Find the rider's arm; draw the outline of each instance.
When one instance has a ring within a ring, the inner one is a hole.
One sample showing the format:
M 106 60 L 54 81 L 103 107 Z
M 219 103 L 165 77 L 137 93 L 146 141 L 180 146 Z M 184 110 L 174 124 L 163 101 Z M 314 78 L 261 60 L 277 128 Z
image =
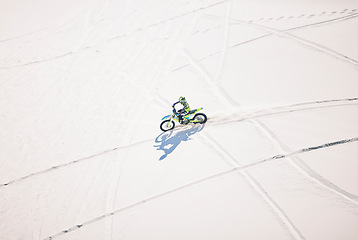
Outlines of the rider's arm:
M 176 102 L 172 105 L 173 109 L 173 111 L 176 115 L 177 113 L 175 106 L 177 104 L 181 102 L 179 101 L 177 102 Z M 179 111 L 180 111 L 180 110 L 179 109 Z
M 172 106 L 174 109 L 175 107 L 175 105 L 181 102 L 179 101 L 177 102 L 175 102 Z

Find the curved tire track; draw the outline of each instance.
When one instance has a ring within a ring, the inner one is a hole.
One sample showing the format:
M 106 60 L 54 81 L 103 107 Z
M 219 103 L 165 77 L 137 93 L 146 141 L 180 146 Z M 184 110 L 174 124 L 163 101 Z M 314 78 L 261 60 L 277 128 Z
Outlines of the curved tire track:
M 304 165 L 302 159 L 301 161 L 298 155 L 288 161 L 296 170 L 304 174 L 314 182 L 318 183 L 320 185 L 333 193 L 338 195 L 358 205 L 358 196 L 347 192 L 340 188 L 321 176 L 311 169 L 306 165 Z M 289 149 L 281 143 L 277 137 L 262 123 L 256 120 L 253 120 L 254 125 L 262 132 L 263 132 L 278 151 L 283 152 L 287 151 Z M 295 162 L 294 158 L 297 160 Z

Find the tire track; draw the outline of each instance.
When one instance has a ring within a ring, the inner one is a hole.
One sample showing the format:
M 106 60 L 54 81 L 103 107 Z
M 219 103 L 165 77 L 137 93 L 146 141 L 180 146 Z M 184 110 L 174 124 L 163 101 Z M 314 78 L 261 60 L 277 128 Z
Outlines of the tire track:
M 50 26 L 45 27 L 37 30 L 12 37 L 5 39 L 1 39 L 0 42 L 1 43 L 7 42 L 23 38 L 27 36 L 34 35 L 38 33 L 44 32 L 47 31 L 54 29 L 60 29 L 65 26 L 68 22 L 72 21 L 77 18 L 78 18 L 83 14 L 78 14 L 66 20 L 62 23 L 58 24 L 54 24 Z M 62 33 L 62 31 L 60 31 L 55 34 Z
M 184 50 L 183 51 L 183 56 L 186 57 L 192 67 L 197 70 L 200 75 L 205 79 L 207 83 L 211 88 L 211 89 L 215 95 L 219 98 L 221 102 L 230 107 L 233 109 L 236 105 L 237 108 L 239 105 L 236 101 L 229 96 L 222 93 L 221 88 L 217 88 L 218 84 L 215 80 L 205 69 L 200 63 L 200 62 L 193 58 L 189 52 Z
M 270 109 L 274 111 L 278 110 L 278 112 L 272 112 L 274 116 L 276 114 L 281 114 L 283 113 L 301 111 L 314 109 L 325 108 L 334 107 L 345 106 L 354 105 L 358 103 L 358 98 L 347 98 L 345 99 L 336 99 L 330 100 L 314 101 L 310 102 L 298 103 L 281 107 L 281 106 Z M 253 117 L 256 118 L 269 116 L 272 114 L 264 112 L 261 115 L 259 111 L 253 114 L 257 116 Z M 328 104 L 326 105 L 320 106 L 318 105 L 323 105 L 321 104 Z M 288 109 L 286 108 L 291 108 L 293 107 L 295 109 Z M 311 107 L 308 106 L 313 105 L 315 105 Z
M 295 41 L 301 44 L 312 48 L 317 51 L 321 52 L 342 60 L 352 64 L 355 66 L 358 66 L 358 61 L 345 55 L 331 49 L 320 44 L 301 38 L 289 33 L 290 30 L 283 30 L 283 31 L 257 24 L 245 22 L 246 21 L 236 20 L 232 20 L 233 23 L 242 24 L 252 26 L 269 32 L 275 35 L 278 35 Z M 346 20 L 345 17 L 344 19 L 340 19 L 340 21 L 345 20 Z M 300 28 L 295 28 L 295 30 L 299 29 Z
M 329 24 L 331 23 L 343 21 L 358 17 L 358 13 L 353 13 L 355 14 L 349 14 L 351 15 L 336 18 L 323 21 L 315 23 L 308 24 L 292 28 L 290 28 L 283 31 L 292 31 L 302 29 L 319 26 Z
M 358 205 L 358 197 L 353 194 L 348 193 L 342 189 L 332 183 L 326 179 L 320 176 L 311 169 L 308 172 L 308 168 L 302 168 L 302 164 L 298 164 L 297 162 L 290 158 L 289 163 L 299 172 L 300 172 L 306 176 L 312 181 L 317 183 L 324 188 L 335 194 L 339 195 L 339 196 L 348 200 Z M 263 132 L 270 141 L 278 151 L 283 153 L 287 152 L 288 148 L 282 143 L 280 141 L 269 128 L 267 128 L 264 124 L 257 120 L 251 120 L 256 127 L 262 132 Z M 302 162 L 298 156 L 294 156 L 298 161 Z
M 11 69 L 19 67 L 24 67 L 32 65 L 37 64 L 48 62 L 54 61 L 60 59 L 74 55 L 76 53 L 71 51 L 72 52 L 70 52 L 56 56 L 51 58 L 45 59 L 34 61 L 31 62 L 18 65 L 11 66 L 5 67 L 0 67 L 0 70 L 4 70 Z
M 273 35 L 274 34 L 270 33 L 268 34 L 267 34 L 251 39 L 248 40 L 240 43 L 229 46 L 227 47 L 229 48 L 233 48 L 242 45 L 252 42 L 253 42 L 262 38 Z M 200 61 L 205 60 L 211 57 L 222 53 L 224 51 L 222 50 L 218 50 L 220 51 L 216 51 L 206 56 L 196 60 L 199 62 L 202 62 Z M 189 64 L 185 64 L 174 69 L 172 69 L 172 72 L 175 72 L 180 70 L 186 67 L 190 66 L 190 62 Z
M 275 216 L 282 227 L 287 230 L 289 235 L 291 235 L 294 239 L 301 240 L 305 239 L 302 234 L 299 230 L 293 223 L 285 212 L 279 206 L 270 195 L 269 195 L 255 178 L 245 170 L 238 173 L 244 178 L 256 193 L 269 207 L 274 216 Z M 207 133 L 203 133 L 205 137 L 204 140 L 209 139 L 208 143 L 214 151 L 221 155 L 226 162 L 230 162 L 229 166 L 233 167 L 237 166 L 242 167 L 242 164 L 237 160 L 219 143 Z
M 358 196 L 349 192 L 346 191 L 336 185 L 320 175 L 310 167 L 298 156 L 294 156 L 292 161 L 296 164 L 298 168 L 302 169 L 308 176 L 312 178 L 318 183 L 329 189 L 344 198 L 347 199 L 356 204 L 358 204 Z
M 286 229 L 293 238 L 299 240 L 305 240 L 305 238 L 298 228 L 295 226 L 293 222 L 279 205 L 267 192 L 257 180 L 246 171 L 239 172 L 249 183 L 253 188 L 260 196 L 265 203 L 269 206 L 271 210 L 274 214 L 283 228 Z
M 118 147 L 110 149 L 94 154 L 93 155 L 82 158 L 66 163 L 54 166 L 50 168 L 24 176 L 10 181 L 6 183 L 0 185 L 0 189 L 7 186 L 26 180 L 33 177 L 51 172 L 57 170 L 73 165 L 79 163 L 86 161 L 107 153 L 119 150 L 126 149 L 130 148 L 131 147 L 154 141 L 154 138 L 150 139 L 148 139 L 143 141 L 120 147 Z
M 115 209 L 115 205 L 117 198 L 118 190 L 121 182 L 124 166 L 127 159 L 128 150 L 123 153 L 124 155 L 122 161 L 119 161 L 119 163 L 114 163 L 114 164 L 112 169 L 119 169 L 119 174 L 117 171 L 113 171 L 109 174 L 111 174 L 110 179 L 111 177 L 110 185 L 107 192 L 105 208 L 108 213 L 108 211 L 112 211 Z M 114 223 L 112 218 L 111 218 L 106 221 L 105 228 L 105 240 L 109 240 L 112 239 L 112 235 L 114 227 Z
M 235 167 L 231 169 L 217 173 L 190 183 L 183 185 L 173 189 L 136 202 L 132 204 L 109 213 L 107 213 L 82 223 L 74 226 L 50 236 L 43 239 L 45 240 L 49 240 L 57 238 L 69 233 L 73 232 L 81 228 L 92 224 L 105 219 L 112 217 L 126 211 L 133 209 L 142 205 L 156 200 L 161 198 L 200 184 L 205 182 L 237 172 L 240 173 L 245 170 L 266 164 L 276 161 L 281 161 L 286 158 L 294 156 L 300 154 L 340 145 L 358 141 L 358 137 L 355 138 L 345 139 L 334 142 L 326 143 L 321 145 L 304 148 L 287 154 L 281 155 L 276 155 L 272 157 L 268 158 L 249 164 L 243 166 Z
M 227 3 L 226 12 L 224 22 L 224 39 L 222 51 L 222 55 L 221 60 L 219 64 L 219 69 L 215 77 L 213 78 L 214 82 L 214 83 L 218 84 L 220 79 L 222 75 L 223 70 L 225 65 L 228 47 L 229 43 L 230 33 L 230 26 L 232 9 L 233 1 L 231 1 Z
M 268 17 L 267 19 L 263 18 L 262 18 L 255 20 L 251 20 L 247 22 L 265 21 L 269 21 L 276 20 L 276 21 L 283 20 L 290 20 L 296 18 L 296 19 L 306 17 L 306 18 L 310 18 L 320 16 L 318 17 L 329 14 L 328 12 L 322 12 L 319 14 L 304 14 L 293 16 L 288 16 L 290 17 L 285 16 L 277 17 Z M 345 14 L 352 15 L 356 14 L 357 9 L 353 9 L 349 12 L 347 14 L 348 9 L 345 9 L 341 11 L 340 14 Z M 331 15 L 339 13 L 337 12 L 339 11 L 335 11 L 331 12 Z M 348 16 L 344 16 L 342 17 L 338 17 L 337 19 L 346 17 Z
M 311 102 L 299 104 L 288 105 L 284 107 L 280 107 L 272 108 L 271 110 L 259 111 L 252 113 L 247 114 L 246 116 L 230 117 L 227 121 L 224 117 L 224 119 L 215 119 L 209 126 L 216 126 L 228 124 L 236 122 L 246 121 L 248 120 L 275 115 L 290 113 L 300 111 L 304 111 L 317 109 L 321 109 L 335 107 L 354 106 L 358 104 L 358 98 L 350 98 L 346 99 L 342 99 Z M 319 106 L 319 104 L 323 104 L 325 103 L 329 103 L 329 105 Z M 289 109 L 294 106 L 300 107 L 295 109 Z M 334 105 L 336 102 L 340 102 Z

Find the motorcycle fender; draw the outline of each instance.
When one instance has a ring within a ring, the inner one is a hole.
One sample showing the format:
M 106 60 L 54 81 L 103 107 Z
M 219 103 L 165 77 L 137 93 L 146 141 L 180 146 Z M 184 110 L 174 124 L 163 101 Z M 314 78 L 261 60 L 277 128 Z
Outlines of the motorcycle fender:
M 166 119 L 168 119 L 172 116 L 170 115 L 168 115 L 166 116 L 161 119 L 162 121 Z
M 196 113 L 202 110 L 204 108 L 200 107 L 202 108 L 198 108 L 196 112 L 194 113 Z
M 197 108 L 199 109 L 195 109 L 197 110 L 190 115 L 193 115 L 195 114 L 204 108 Z

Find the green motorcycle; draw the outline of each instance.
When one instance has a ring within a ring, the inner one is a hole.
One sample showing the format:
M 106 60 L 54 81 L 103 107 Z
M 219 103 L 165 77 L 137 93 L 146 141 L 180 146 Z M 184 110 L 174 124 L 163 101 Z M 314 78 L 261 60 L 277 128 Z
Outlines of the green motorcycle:
M 198 124 L 202 124 L 206 122 L 207 120 L 207 116 L 203 113 L 197 113 L 203 109 L 203 108 L 194 109 L 183 115 L 181 115 L 183 113 L 178 113 L 173 106 L 173 110 L 171 115 L 168 115 L 162 118 L 162 122 L 160 125 L 160 129 L 163 131 L 168 131 L 174 129 L 175 125 L 175 122 L 186 125 L 186 124 L 191 123 Z M 179 114 L 182 118 L 180 121 Z

